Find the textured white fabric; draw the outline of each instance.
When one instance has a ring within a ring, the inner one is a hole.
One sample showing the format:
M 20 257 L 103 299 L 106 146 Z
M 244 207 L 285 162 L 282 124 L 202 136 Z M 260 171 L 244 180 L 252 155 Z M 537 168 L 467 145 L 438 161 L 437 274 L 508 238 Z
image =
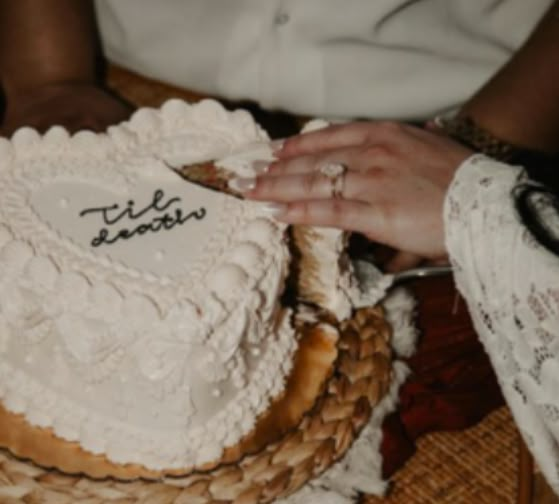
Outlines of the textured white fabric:
M 324 117 L 362 117 L 408 119 L 425 119 L 455 108 L 467 99 L 498 69 L 523 42 L 550 4 L 551 0 L 227 0 L 97 0 L 96 4 L 104 47 L 109 58 L 139 73 L 188 88 L 234 99 L 252 99 L 269 108 L 277 107 L 298 113 Z
M 538 245 L 520 221 L 515 211 L 511 190 L 523 177 L 521 168 L 495 162 L 477 154 L 468 160 L 458 170 L 445 201 L 445 221 L 447 248 L 451 257 L 457 286 L 467 301 L 476 329 L 490 357 L 505 397 L 517 424 L 527 444 L 555 492 L 559 494 L 559 259 Z M 558 230 L 559 216 L 550 211 L 545 220 L 552 229 Z

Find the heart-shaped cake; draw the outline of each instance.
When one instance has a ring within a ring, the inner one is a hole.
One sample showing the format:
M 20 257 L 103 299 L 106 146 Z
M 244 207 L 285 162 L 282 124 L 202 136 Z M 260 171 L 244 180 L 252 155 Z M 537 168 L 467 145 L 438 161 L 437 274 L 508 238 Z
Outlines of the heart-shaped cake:
M 0 403 L 4 422 L 16 417 L 22 428 L 46 432 L 58 443 L 67 443 L 114 466 L 141 467 L 138 475 L 170 473 L 214 465 L 228 453 L 229 461 L 244 455 L 236 446 L 250 438 L 276 402 L 287 396 L 286 386 L 298 354 L 301 362 L 321 345 L 322 358 L 306 360 L 306 373 L 314 377 L 299 394 L 306 398 L 281 428 L 269 428 L 275 433 L 293 427 L 320 393 L 336 356 L 337 324 L 323 324 L 321 343 L 304 347 L 293 307 L 281 302 L 292 261 L 287 227 L 268 217 L 258 205 L 185 181 L 172 169 L 221 157 L 220 166 L 231 173 L 249 174 L 253 158 L 272 158 L 266 135 L 245 111 L 228 112 L 211 100 L 193 106 L 174 99 L 158 110 L 142 109 L 129 122 L 110 128 L 107 134 L 79 133 L 70 137 L 63 128 L 53 128 L 43 136 L 30 129 L 19 130 L 10 141 L 0 139 Z M 343 257 L 343 233 L 329 230 L 312 235 L 312 256 L 301 252 L 299 272 L 314 289 L 307 300 L 330 312 L 331 321 L 351 315 L 351 274 Z M 65 469 L 64 464 L 14 435 L 15 424 L 0 437 L 0 443 L 22 456 Z M 88 472 L 87 465 L 69 465 L 74 470 Z M 261 434 L 253 448 L 267 441 Z

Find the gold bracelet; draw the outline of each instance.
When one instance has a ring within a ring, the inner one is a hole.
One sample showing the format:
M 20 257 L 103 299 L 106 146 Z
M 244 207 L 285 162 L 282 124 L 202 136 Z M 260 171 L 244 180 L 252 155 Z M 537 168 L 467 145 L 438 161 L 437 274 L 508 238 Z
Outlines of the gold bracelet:
M 467 147 L 500 161 L 510 161 L 520 154 L 524 149 L 497 138 L 486 130 L 480 127 L 469 117 L 465 117 L 445 118 L 440 116 L 435 118 L 433 122 L 434 126 L 442 131 L 447 135 Z

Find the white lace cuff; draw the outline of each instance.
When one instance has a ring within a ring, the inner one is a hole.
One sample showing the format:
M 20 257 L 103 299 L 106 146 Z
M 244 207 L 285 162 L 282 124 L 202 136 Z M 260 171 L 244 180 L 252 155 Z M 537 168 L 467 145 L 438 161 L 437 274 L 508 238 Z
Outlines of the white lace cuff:
M 511 192 L 523 177 L 521 168 L 500 163 L 480 155 L 474 155 L 459 167 L 447 194 L 444 211 L 446 243 L 453 267 L 456 285 L 466 300 L 476 329 L 492 361 L 505 397 L 523 436 L 551 485 L 559 493 L 559 259 L 537 243 L 518 217 Z M 557 215 L 553 213 L 552 218 L 559 220 Z

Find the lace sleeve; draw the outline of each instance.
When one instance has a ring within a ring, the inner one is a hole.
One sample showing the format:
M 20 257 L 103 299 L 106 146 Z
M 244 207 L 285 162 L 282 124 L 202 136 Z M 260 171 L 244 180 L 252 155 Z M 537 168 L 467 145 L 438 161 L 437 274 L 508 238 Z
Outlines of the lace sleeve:
M 466 299 L 475 327 L 490 357 L 505 397 L 520 430 L 527 444 L 555 492 L 559 494 L 559 258 L 548 252 L 536 242 L 519 220 L 515 210 L 511 190 L 522 176 L 521 168 L 498 163 L 480 155 L 474 155 L 458 169 L 447 196 L 444 211 L 447 246 L 455 274 L 455 281 L 459 290 Z M 553 225 L 559 225 L 559 217 L 552 215 Z

